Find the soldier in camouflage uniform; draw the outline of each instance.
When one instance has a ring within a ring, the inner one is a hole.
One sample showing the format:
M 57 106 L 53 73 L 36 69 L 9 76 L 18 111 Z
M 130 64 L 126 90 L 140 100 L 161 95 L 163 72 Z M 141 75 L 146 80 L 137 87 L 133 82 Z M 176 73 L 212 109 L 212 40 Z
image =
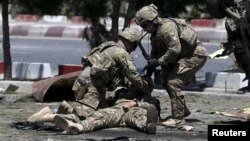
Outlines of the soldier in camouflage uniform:
M 240 25 L 241 23 L 239 19 L 228 16 L 226 19 L 225 23 L 225 27 L 228 35 L 227 40 L 228 38 L 228 41 L 224 43 L 222 43 L 222 47 L 225 49 L 223 53 L 220 55 L 217 56 L 222 56 L 231 54 L 233 51 L 237 65 L 245 72 L 246 76 L 243 81 L 248 80 L 248 86 L 246 87 L 244 87 L 238 90 L 237 93 L 241 94 L 250 91 L 250 83 L 249 79 L 250 75 L 250 69 L 249 62 L 247 61 L 249 58 L 247 55 L 246 48 L 245 50 L 243 38 L 241 32 Z M 239 14 L 240 17 L 244 17 L 242 19 L 246 16 L 246 11 L 244 3 L 246 1 L 242 0 L 229 0 L 225 2 L 230 9 L 230 10 L 238 14 Z
M 145 6 L 136 13 L 136 22 L 147 32 L 152 34 L 150 38 L 152 47 L 151 54 L 151 58 L 148 63 L 144 68 L 149 76 L 151 76 L 156 67 L 161 66 L 162 70 L 163 85 L 168 93 L 170 97 L 171 101 L 172 113 L 171 118 L 167 119 L 163 124 L 167 127 L 177 127 L 182 126 L 186 124 L 184 117 L 190 115 L 190 112 L 186 106 L 184 96 L 182 93 L 182 89 L 185 82 L 189 77 L 194 75 L 205 63 L 207 58 L 207 54 L 206 49 L 202 46 L 201 42 L 197 38 L 197 34 L 192 28 L 173 19 L 169 18 L 161 18 L 158 16 L 157 7 L 152 4 L 148 6 Z
M 139 30 L 128 28 L 119 33 L 119 39 L 118 43 L 112 42 L 106 42 L 95 48 L 86 56 L 82 60 L 84 68 L 82 73 L 75 82 L 75 83 L 72 89 L 75 93 L 76 101 L 79 102 L 84 109 L 87 107 L 96 110 L 102 108 L 108 107 L 105 97 L 106 90 L 111 91 L 115 90 L 119 86 L 124 83 L 128 81 L 136 87 L 141 90 L 146 94 L 148 94 L 151 92 L 148 88 L 148 83 L 142 78 L 138 72 L 132 59 L 129 54 L 137 48 L 137 42 L 141 36 Z M 81 111 L 80 109 L 75 111 Z
M 91 49 L 93 49 L 93 48 L 98 46 L 102 43 L 106 42 L 106 41 L 110 40 L 111 34 L 110 36 L 110 32 L 106 29 L 105 25 L 98 23 L 89 27 L 86 27 L 83 32 L 83 35 L 86 40 L 89 41 Z
M 158 113 L 160 110 L 159 100 L 153 97 L 152 97 L 146 102 L 140 102 L 142 94 L 140 90 L 132 88 L 122 88 L 115 91 L 116 98 L 115 101 L 110 108 L 98 109 L 100 110 L 85 111 L 85 118 L 80 120 L 75 114 L 69 114 L 69 111 L 65 111 L 63 112 L 60 108 L 61 104 L 59 107 L 57 113 L 53 113 L 51 109 L 48 107 L 43 108 L 43 109 L 29 117 L 27 121 L 32 122 L 52 122 L 56 124 L 60 128 L 65 130 L 71 134 L 77 134 L 82 133 L 91 132 L 95 130 L 106 128 L 117 127 L 128 127 L 136 129 L 145 132 L 149 134 L 154 134 L 156 131 L 156 125 L 158 118 Z M 63 105 L 68 104 L 68 110 L 72 110 L 73 109 L 65 100 Z
M 54 123 L 60 128 L 66 131 L 71 134 L 77 134 L 91 132 L 100 129 L 115 127 L 128 127 L 136 129 L 145 132 L 149 134 L 155 134 L 156 132 L 157 117 L 158 113 L 157 110 L 154 105 L 146 102 L 139 102 L 134 100 L 120 99 L 116 101 L 115 106 L 113 106 L 109 108 L 99 109 L 100 110 L 90 112 L 86 117 L 86 119 L 81 121 L 76 122 L 68 119 L 62 115 L 56 115 L 54 119 Z

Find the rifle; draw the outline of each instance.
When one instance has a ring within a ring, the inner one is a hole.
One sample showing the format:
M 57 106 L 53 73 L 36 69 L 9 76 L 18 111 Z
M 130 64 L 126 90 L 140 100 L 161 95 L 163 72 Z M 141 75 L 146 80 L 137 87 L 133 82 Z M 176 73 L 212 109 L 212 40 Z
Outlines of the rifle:
M 137 43 L 137 44 L 139 47 L 142 53 L 143 57 L 147 60 L 151 59 L 150 58 L 150 57 L 145 50 L 141 43 L 141 40 L 145 37 L 147 33 L 145 33 Z
M 144 58 L 148 61 L 150 60 L 150 57 L 145 50 L 141 43 L 141 40 L 145 37 L 147 33 L 145 33 L 137 43 L 142 53 Z M 154 71 L 155 70 L 147 70 L 146 74 L 145 75 L 145 76 L 150 77 L 151 77 L 151 76 Z

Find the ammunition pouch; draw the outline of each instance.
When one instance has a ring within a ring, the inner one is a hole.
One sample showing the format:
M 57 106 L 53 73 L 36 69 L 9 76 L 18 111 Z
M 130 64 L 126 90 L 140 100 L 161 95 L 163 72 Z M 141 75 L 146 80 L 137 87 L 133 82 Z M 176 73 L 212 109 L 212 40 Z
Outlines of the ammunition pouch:
M 107 70 L 102 69 L 98 67 L 94 66 L 95 67 L 91 67 L 90 76 L 92 82 L 94 86 L 101 87 L 99 86 L 104 86 L 109 82 L 109 78 L 107 74 Z
M 87 93 L 89 84 L 89 80 L 88 82 L 85 78 L 79 77 L 75 82 L 72 89 L 74 92 L 74 93 L 76 100 L 84 99 L 83 98 L 85 93 Z

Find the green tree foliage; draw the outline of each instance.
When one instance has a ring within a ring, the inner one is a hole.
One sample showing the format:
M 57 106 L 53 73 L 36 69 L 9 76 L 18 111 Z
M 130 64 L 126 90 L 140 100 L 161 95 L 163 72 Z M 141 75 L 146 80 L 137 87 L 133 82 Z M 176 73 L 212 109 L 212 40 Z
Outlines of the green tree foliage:
M 78 16 L 91 17 L 95 20 L 96 19 L 97 21 L 100 17 L 104 17 L 107 16 L 111 9 L 110 4 L 110 0 L 62 0 L 63 2 L 63 9 L 62 14 L 69 16 Z
M 62 4 L 62 0 L 12 0 L 12 5 L 14 9 L 15 7 L 16 13 L 24 14 L 28 14 L 45 15 L 58 15 L 60 13 Z
M 141 1 L 138 2 L 136 6 L 136 10 L 140 9 L 142 6 L 147 5 L 152 3 L 156 5 L 159 9 L 160 16 L 163 17 L 175 17 L 188 19 L 195 18 L 202 18 L 208 15 L 204 15 L 205 12 L 206 14 L 205 3 L 206 5 L 206 0 L 144 0 L 143 2 Z

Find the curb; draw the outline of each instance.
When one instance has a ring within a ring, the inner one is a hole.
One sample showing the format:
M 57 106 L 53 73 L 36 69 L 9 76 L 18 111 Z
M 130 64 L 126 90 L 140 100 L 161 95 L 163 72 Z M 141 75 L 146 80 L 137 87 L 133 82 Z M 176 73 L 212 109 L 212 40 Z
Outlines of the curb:
M 82 25 L 78 25 L 58 24 L 44 24 L 36 23 L 38 24 L 22 23 L 10 23 L 9 28 L 10 26 L 9 33 L 10 31 L 10 36 L 21 36 L 40 37 L 55 37 L 74 38 L 82 38 L 83 30 L 87 25 L 81 24 Z M 1 33 L 3 31 L 1 30 L 0 30 Z

